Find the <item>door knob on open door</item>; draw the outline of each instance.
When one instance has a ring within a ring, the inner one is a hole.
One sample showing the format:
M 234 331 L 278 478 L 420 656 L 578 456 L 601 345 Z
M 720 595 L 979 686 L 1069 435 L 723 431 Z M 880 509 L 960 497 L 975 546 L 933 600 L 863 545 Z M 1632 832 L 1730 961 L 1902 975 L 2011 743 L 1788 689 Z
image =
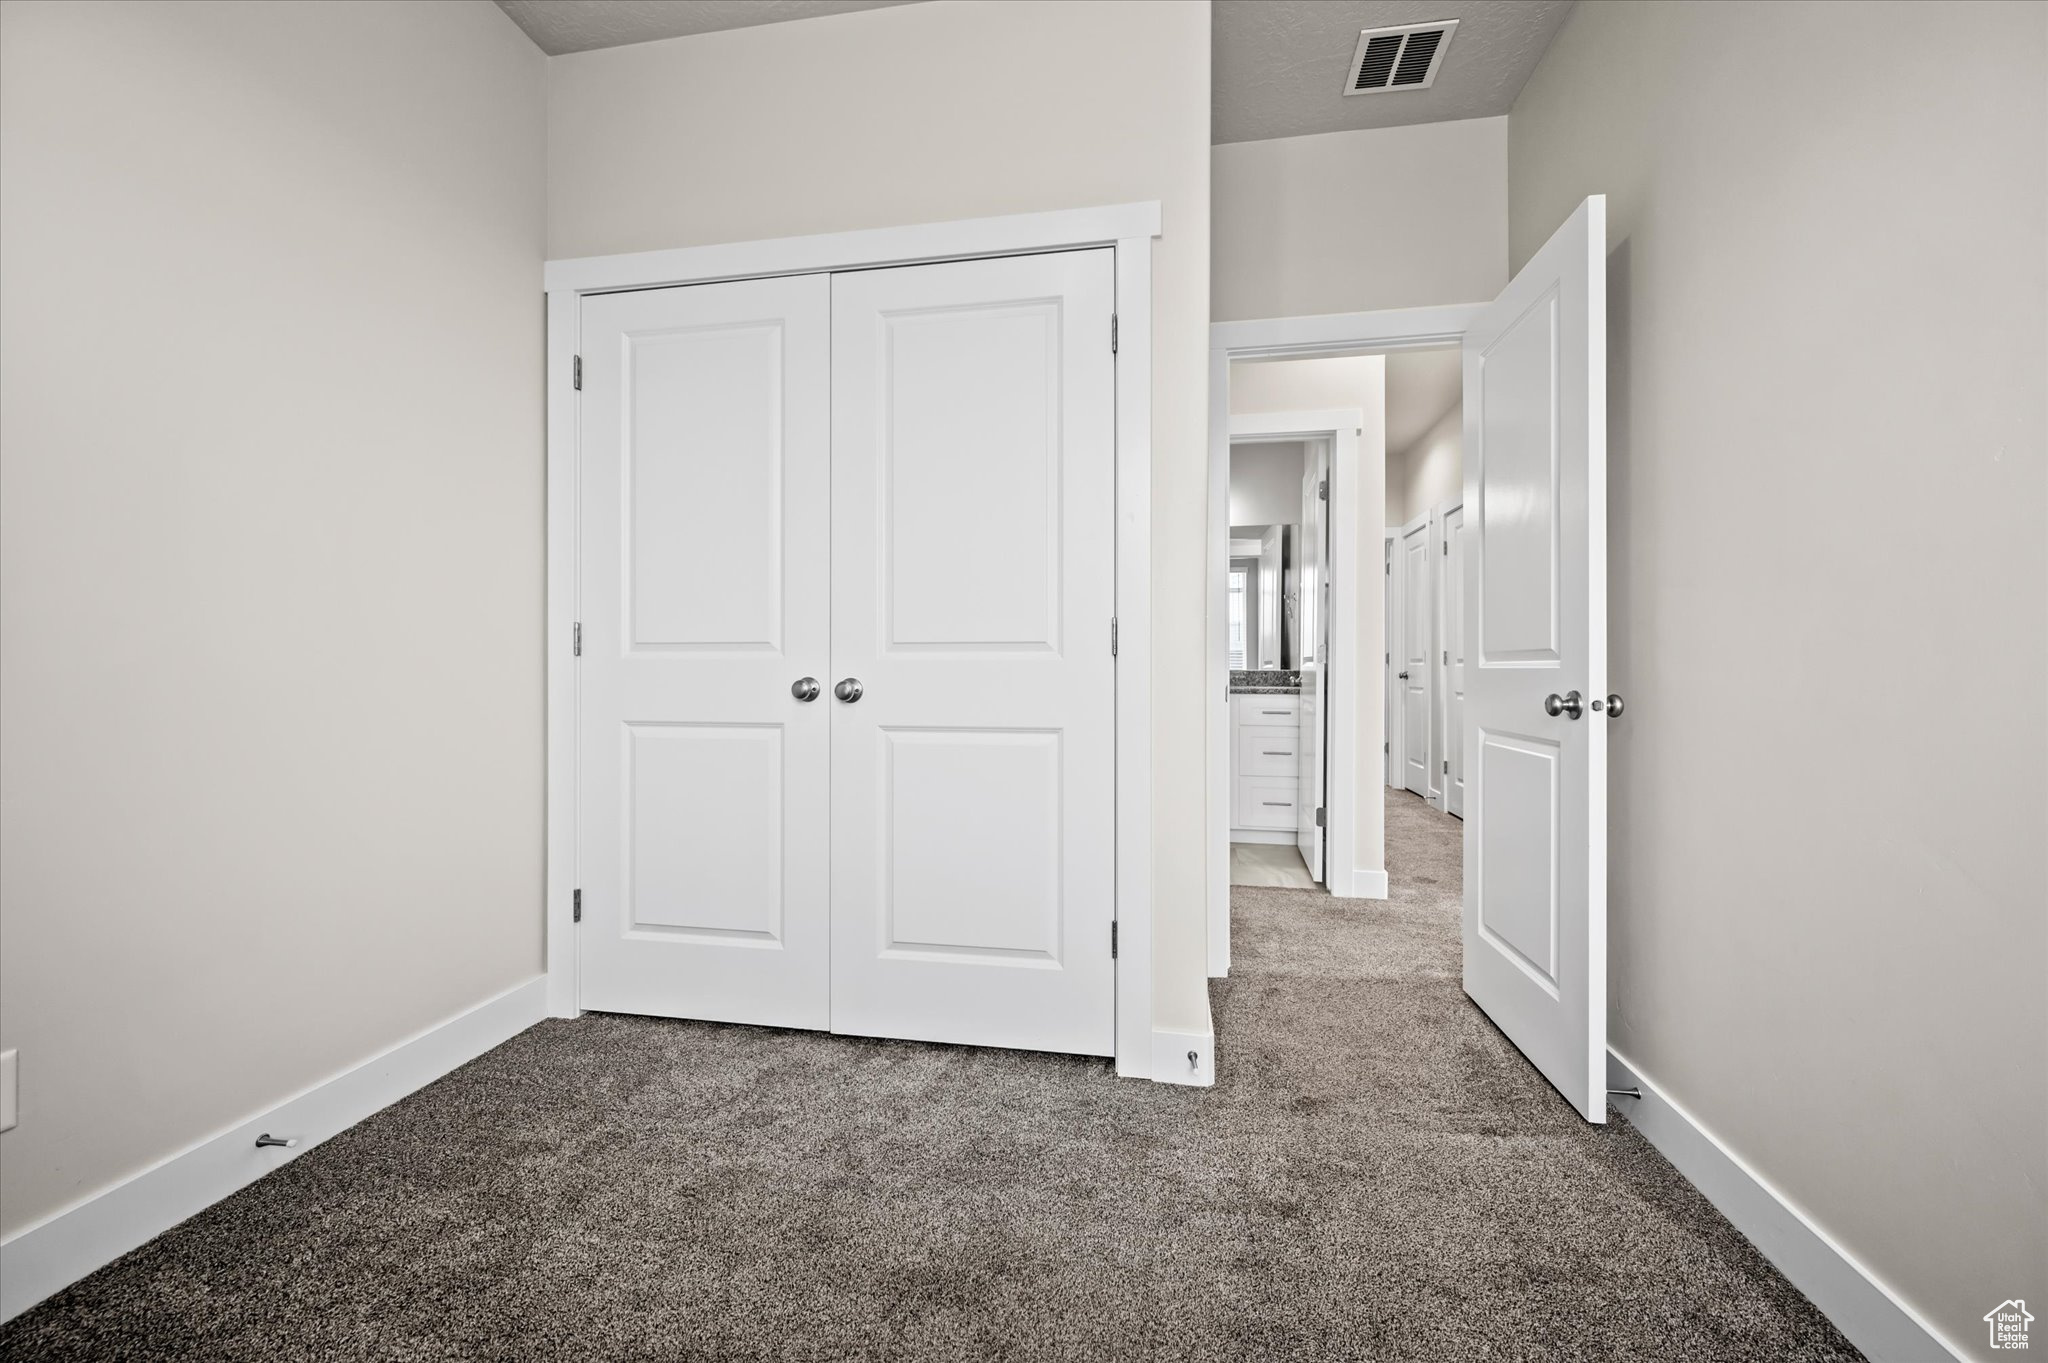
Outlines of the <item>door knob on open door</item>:
M 814 701 L 821 693 L 820 683 L 813 677 L 805 676 L 792 684 L 791 691 L 794 697 L 801 702 Z
M 1618 719 L 1622 715 L 1624 708 L 1624 699 L 1617 694 L 1611 694 L 1605 698 L 1604 709 L 1609 718 Z M 1590 707 L 1597 713 L 1602 712 L 1604 703 L 1599 699 L 1595 699 Z
M 1580 691 L 1574 690 L 1561 697 L 1554 693 L 1547 696 L 1543 703 L 1545 712 L 1552 717 L 1563 715 L 1572 720 L 1580 719 L 1583 713 L 1582 697 Z
M 835 696 L 844 703 L 857 702 L 864 693 L 864 687 L 858 679 L 849 677 L 839 682 L 834 689 Z

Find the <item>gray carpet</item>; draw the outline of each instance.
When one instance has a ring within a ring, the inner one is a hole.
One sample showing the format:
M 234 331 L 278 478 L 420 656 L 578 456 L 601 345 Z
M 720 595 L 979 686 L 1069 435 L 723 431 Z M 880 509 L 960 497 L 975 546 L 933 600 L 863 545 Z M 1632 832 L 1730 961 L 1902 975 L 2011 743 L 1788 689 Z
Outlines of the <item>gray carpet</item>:
M 0 1331 L 0 1359 L 458 1359 L 1846 1359 L 1855 1351 L 1624 1122 L 1585 1126 L 1464 998 L 1458 985 L 1456 823 L 1402 794 L 1390 798 L 1391 901 L 1381 905 L 1275 888 L 1234 893 L 1235 974 L 1215 990 L 1219 1078 L 1208 1092 L 1114 1079 L 1105 1062 L 616 1017 L 544 1023 L 35 1308 Z

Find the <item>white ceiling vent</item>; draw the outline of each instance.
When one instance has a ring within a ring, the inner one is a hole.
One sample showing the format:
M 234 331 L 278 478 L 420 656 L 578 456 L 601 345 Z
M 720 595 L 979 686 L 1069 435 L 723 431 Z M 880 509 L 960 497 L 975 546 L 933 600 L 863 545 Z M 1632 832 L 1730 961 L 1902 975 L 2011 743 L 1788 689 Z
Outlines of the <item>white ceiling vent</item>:
M 1458 20 L 1361 30 L 1350 68 L 1350 76 L 1343 94 L 1348 96 L 1429 88 L 1437 76 Z

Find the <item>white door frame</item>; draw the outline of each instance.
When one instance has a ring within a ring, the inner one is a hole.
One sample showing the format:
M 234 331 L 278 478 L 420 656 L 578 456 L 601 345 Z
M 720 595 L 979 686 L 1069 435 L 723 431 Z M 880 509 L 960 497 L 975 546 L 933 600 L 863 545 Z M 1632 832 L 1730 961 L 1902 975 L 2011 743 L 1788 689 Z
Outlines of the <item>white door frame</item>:
M 577 613 L 577 395 L 574 378 L 583 295 L 738 279 L 1099 247 L 1116 250 L 1115 480 L 1116 496 L 1116 918 L 1116 1068 L 1119 1075 L 1185 1081 L 1186 1068 L 1155 1070 L 1155 1048 L 1152 1018 L 1152 751 L 1150 689 L 1151 249 L 1162 219 L 1157 201 L 556 261 L 543 266 L 547 308 L 547 611 L 545 943 L 548 1015 L 577 1017 L 576 856 L 576 669 L 573 642 Z M 1213 1057 L 1205 1057 L 1199 1071 L 1212 1074 Z
M 1402 546 L 1419 531 L 1423 536 L 1425 563 L 1421 586 L 1425 596 L 1419 612 L 1429 633 L 1423 648 L 1422 678 L 1425 703 L 1423 727 L 1425 791 L 1413 792 L 1434 806 L 1436 767 L 1435 739 L 1436 697 L 1433 674 L 1435 665 L 1430 656 L 1437 649 L 1437 598 L 1441 572 L 1436 560 L 1437 529 L 1434 510 L 1427 510 L 1392 530 L 1396 552 L 1394 569 L 1395 607 L 1387 632 L 1389 647 L 1397 634 L 1391 621 L 1398 617 L 1402 637 L 1410 627 L 1410 593 L 1417 585 L 1410 581 Z M 1406 707 L 1404 702 L 1396 704 L 1393 722 L 1404 742 L 1403 782 L 1395 788 L 1405 790 L 1405 745 L 1409 737 Z
M 1447 553 L 1449 516 L 1462 508 L 1462 493 L 1439 502 L 1432 510 L 1433 532 L 1441 548 L 1434 558 L 1436 584 L 1434 612 L 1436 643 L 1440 661 L 1431 664 L 1433 681 L 1431 769 L 1438 774 L 1438 795 L 1432 803 L 1442 812 L 1449 813 L 1448 807 L 1451 784 L 1447 768 L 1450 726 L 1449 707 L 1451 692 L 1447 646 L 1452 635 L 1447 614 L 1448 586 L 1451 579 Z
M 1228 841 L 1230 810 L 1227 620 L 1228 449 L 1233 429 L 1229 406 L 1229 371 L 1232 360 L 1320 357 L 1458 345 L 1482 303 L 1215 323 L 1210 327 L 1210 471 L 1207 593 L 1209 618 L 1205 684 L 1207 689 L 1208 829 L 1205 838 L 1209 975 L 1227 976 L 1230 961 Z M 1339 621 L 1356 634 L 1360 534 L 1354 502 L 1351 512 L 1350 574 L 1333 574 L 1332 655 L 1344 658 L 1334 639 Z M 1351 691 L 1350 750 L 1332 744 L 1332 808 L 1337 808 L 1337 772 L 1348 783 L 1353 811 L 1383 821 L 1383 800 L 1357 804 L 1359 754 L 1356 750 L 1356 690 Z M 1337 861 L 1332 848 L 1326 850 L 1326 869 L 1334 892 L 1385 897 L 1385 868 L 1355 868 Z M 1347 891 L 1337 891 L 1336 878 L 1347 873 L 1352 881 Z M 1345 575 L 1351 580 L 1344 598 L 1334 595 Z M 1359 670 L 1354 651 L 1350 682 L 1355 689 Z M 1347 851 L 1355 845 L 1355 820 L 1347 833 Z

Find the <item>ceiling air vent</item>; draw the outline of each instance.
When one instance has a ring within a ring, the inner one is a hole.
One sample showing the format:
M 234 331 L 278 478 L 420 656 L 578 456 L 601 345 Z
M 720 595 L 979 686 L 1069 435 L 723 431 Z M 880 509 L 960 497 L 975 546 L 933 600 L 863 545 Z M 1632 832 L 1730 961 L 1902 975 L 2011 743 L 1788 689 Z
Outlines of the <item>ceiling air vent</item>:
M 1428 88 L 1435 80 L 1458 20 L 1450 20 L 1361 31 L 1352 61 L 1345 96 Z

